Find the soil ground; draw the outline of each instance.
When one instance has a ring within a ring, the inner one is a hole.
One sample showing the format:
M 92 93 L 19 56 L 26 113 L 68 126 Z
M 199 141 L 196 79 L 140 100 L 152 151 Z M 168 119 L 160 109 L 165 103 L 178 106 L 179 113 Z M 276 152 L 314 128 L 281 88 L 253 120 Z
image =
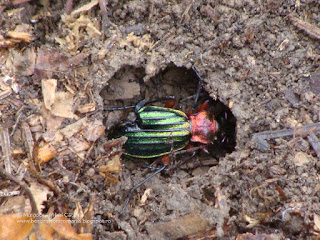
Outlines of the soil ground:
M 29 185 L 36 178 L 27 170 L 21 175 L 21 166 L 27 166 L 31 158 L 25 134 L 29 132 L 37 149 L 48 143 L 56 149 L 54 157 L 41 165 L 41 176 L 61 189 L 61 194 L 48 194 L 41 213 L 46 214 L 50 208 L 57 212 L 73 212 L 77 209 L 92 206 L 91 220 L 111 220 L 106 223 L 94 222 L 91 231 L 95 239 L 306 239 L 319 238 L 320 224 L 319 158 L 309 142 L 307 133 L 269 140 L 269 149 L 258 148 L 251 136 L 255 133 L 288 129 L 319 122 L 319 79 L 314 74 L 313 83 L 309 76 L 319 71 L 320 5 L 319 1 L 285 0 L 254 1 L 250 0 L 186 1 L 144 0 L 121 1 L 111 0 L 107 2 L 107 14 L 103 15 L 97 2 L 79 13 L 66 15 L 66 2 L 33 1 L 15 5 L 2 3 L 0 18 L 2 39 L 0 52 L 1 72 L 0 125 L 10 134 L 11 163 L 12 173 L 23 176 Z M 203 86 L 213 99 L 217 99 L 230 108 L 237 120 L 236 135 L 236 146 L 233 152 L 217 159 L 202 154 L 174 173 L 158 175 L 135 192 L 123 217 L 118 215 L 132 186 L 144 178 L 147 171 L 142 167 L 151 163 L 127 158 L 114 148 L 122 146 L 110 146 L 107 136 L 108 130 L 125 118 L 133 118 L 131 111 L 101 112 L 102 107 L 132 105 L 143 99 L 151 99 L 171 95 L 178 99 L 176 108 L 186 109 L 179 101 L 195 94 L 197 85 L 191 66 L 195 66 L 204 81 Z M 84 118 L 86 125 L 73 134 L 62 132 L 63 137 L 54 140 L 55 133 Z M 112 172 L 109 167 L 105 176 L 101 175 L 101 168 L 119 157 L 122 170 Z M 26 32 L 32 35 L 32 40 L 10 37 L 9 31 Z M 72 11 L 76 11 L 88 1 L 74 1 Z M 90 129 L 100 130 L 99 138 L 88 138 Z M 54 91 L 45 84 L 47 79 L 53 79 Z M 17 185 L 8 183 L 0 187 L 13 190 Z M 46 99 L 45 88 L 51 94 L 56 97 Z M 58 92 L 63 93 L 60 102 L 56 101 Z M 10 198 L 0 199 L 2 207 Z M 70 107 L 65 113 L 57 110 Z M 50 120 L 57 125 L 50 129 Z M 3 146 L 2 159 L 6 158 Z M 37 139 L 44 134 L 40 144 Z

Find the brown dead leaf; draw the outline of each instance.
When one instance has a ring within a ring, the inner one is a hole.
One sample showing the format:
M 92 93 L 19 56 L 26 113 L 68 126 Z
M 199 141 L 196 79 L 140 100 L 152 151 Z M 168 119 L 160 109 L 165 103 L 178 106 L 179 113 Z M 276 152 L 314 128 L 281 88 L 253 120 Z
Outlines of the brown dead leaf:
M 79 106 L 77 110 L 82 114 L 95 111 L 96 108 L 95 103 L 89 103 L 81 106 Z
M 90 148 L 91 145 L 81 136 L 74 136 L 70 138 L 69 139 L 69 143 L 71 147 L 74 151 L 78 153 L 86 150 Z
M 91 240 L 93 239 L 91 234 L 87 233 L 88 234 L 78 234 L 71 225 L 70 223 L 71 221 L 66 217 L 61 215 L 57 215 L 59 216 L 56 216 L 50 224 L 50 225 L 54 230 L 56 232 L 62 237 L 67 239 L 84 240 Z
M 76 202 L 76 207 L 73 213 L 73 218 L 80 220 L 83 219 L 84 215 L 82 207 L 80 202 Z
M 119 155 L 115 155 L 111 160 L 107 162 L 107 165 L 104 165 L 99 168 L 99 171 L 103 173 L 118 173 L 122 171 L 120 159 Z
M 27 32 L 20 32 L 14 31 L 10 31 L 7 33 L 8 37 L 19 40 L 27 42 L 29 42 L 33 39 L 33 35 Z
M 52 133 L 56 132 L 57 129 L 59 129 L 62 123 L 65 118 L 61 117 L 57 117 L 52 115 L 50 111 L 48 110 L 43 106 L 41 107 L 42 111 L 44 119 L 45 119 L 46 127 L 47 132 L 51 132 Z M 49 140 L 45 139 L 47 143 Z M 51 139 L 50 141 L 52 141 Z
M 71 124 L 60 130 L 60 133 L 67 139 L 71 137 L 75 134 L 79 132 L 86 127 L 88 126 L 87 118 L 85 117 L 83 118 L 72 124 Z
M 7 215 L 4 215 L 0 216 L 0 240 L 22 240 L 26 238 L 29 234 L 32 229 L 33 225 L 32 221 L 32 217 L 27 216 L 23 216 L 20 214 L 11 214 Z
M 61 54 L 56 50 L 52 49 L 48 49 L 42 48 L 44 49 L 39 50 L 37 54 L 36 63 L 35 65 L 33 78 L 39 81 L 43 79 L 51 79 L 53 75 L 53 73 L 58 72 L 65 72 L 69 70 L 70 70 L 70 64 L 69 66 L 67 57 Z
M 50 226 L 51 225 L 45 222 L 40 222 L 40 226 L 39 227 L 41 235 L 45 240 L 52 240 L 57 239 L 53 236 L 55 233 L 54 229 Z M 45 220 L 47 220 L 46 218 Z
M 76 117 L 73 113 L 73 103 L 74 105 L 73 98 L 73 94 L 72 94 L 68 92 L 56 92 L 55 96 L 55 100 L 51 110 L 52 114 L 59 117 L 72 118 Z
M 115 185 L 119 182 L 120 182 L 119 177 L 115 176 L 116 173 L 120 173 L 122 171 L 120 159 L 119 155 L 115 155 L 111 160 L 107 162 L 107 165 L 100 166 L 99 169 L 100 174 L 104 176 L 106 178 L 105 183 L 108 185 L 114 186 Z
M 71 15 L 73 16 L 79 13 L 85 12 L 90 10 L 95 6 L 98 4 L 98 0 L 94 0 L 77 9 L 72 12 Z
M 42 94 L 44 99 L 44 103 L 45 107 L 49 110 L 51 110 L 51 108 L 55 101 L 55 96 L 57 85 L 57 80 L 55 79 L 43 79 L 42 82 Z
M 92 221 L 93 213 L 93 205 L 91 200 L 89 204 L 87 207 L 84 211 L 84 215 L 83 220 L 85 220 L 83 226 L 84 233 L 85 232 L 92 232 L 93 228 L 93 225 L 91 219 Z
M 106 127 L 104 126 L 102 121 L 100 120 L 94 120 L 94 121 L 89 123 L 89 124 L 86 128 L 84 134 L 84 136 L 88 141 L 93 142 L 94 142 L 104 134 L 105 132 Z
M 47 162 L 51 160 L 56 156 L 57 156 L 57 152 L 55 148 L 52 144 L 45 143 L 44 146 L 38 148 L 38 153 L 37 151 L 38 156 L 39 157 L 37 157 L 40 164 L 46 163 Z
M 30 189 L 35 199 L 37 206 L 37 208 L 41 211 L 44 207 L 43 202 L 46 201 L 47 201 L 47 194 L 49 193 L 49 189 L 43 185 L 42 185 L 37 182 L 31 182 Z
M 141 206 L 145 205 L 146 202 L 148 198 L 151 194 L 152 193 L 152 189 L 151 188 L 147 188 L 141 198 L 140 203 Z

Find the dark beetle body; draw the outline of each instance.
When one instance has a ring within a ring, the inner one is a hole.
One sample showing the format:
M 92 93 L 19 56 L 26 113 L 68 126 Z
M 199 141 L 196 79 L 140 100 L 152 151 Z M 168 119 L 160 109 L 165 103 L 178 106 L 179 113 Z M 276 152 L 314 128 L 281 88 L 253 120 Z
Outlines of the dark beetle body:
M 109 135 L 109 139 L 123 136 L 129 137 L 124 146 L 126 155 L 138 158 L 152 158 L 169 154 L 180 150 L 186 147 L 191 142 L 190 147 L 201 146 L 201 149 L 212 156 L 218 158 L 233 151 L 236 143 L 235 138 L 236 119 L 228 108 L 226 110 L 220 102 L 207 98 L 207 107 L 203 110 L 198 111 L 195 113 L 187 116 L 184 112 L 170 108 L 154 106 L 145 106 L 146 102 L 145 100 L 139 102 L 135 107 L 136 120 L 127 122 L 113 129 Z
M 126 123 L 120 126 L 112 135 L 113 138 L 124 136 L 129 137 L 125 145 L 125 154 L 129 156 L 140 158 L 151 158 L 166 155 L 172 152 L 185 148 L 191 137 L 191 125 L 189 119 L 186 114 L 181 111 L 169 108 L 153 106 L 144 106 L 146 107 L 136 108 L 135 112 L 137 117 L 135 121 Z

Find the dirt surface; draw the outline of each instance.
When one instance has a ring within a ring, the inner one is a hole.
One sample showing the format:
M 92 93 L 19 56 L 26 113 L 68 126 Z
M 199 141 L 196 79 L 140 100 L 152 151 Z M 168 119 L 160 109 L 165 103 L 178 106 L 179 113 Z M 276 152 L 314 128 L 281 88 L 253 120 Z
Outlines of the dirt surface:
M 99 7 L 98 2 L 74 1 L 72 9 L 63 2 L 32 1 L 12 6 L 7 2 L 0 4 L 1 41 L 0 56 L 0 112 L 2 136 L 8 136 L 9 147 L 2 146 L 1 165 L 15 175 L 20 176 L 31 187 L 38 180 L 28 167 L 34 165 L 42 177 L 60 190 L 54 194 L 50 187 L 42 202 L 41 214 L 69 212 L 75 218 L 84 212 L 90 215 L 89 220 L 97 220 L 88 228 L 73 227 L 80 233 L 84 229 L 96 239 L 205 239 L 221 238 L 230 239 L 306 239 L 319 238 L 320 224 L 319 158 L 309 142 L 308 132 L 296 132 L 291 136 L 267 140 L 269 147 L 263 151 L 252 139 L 253 133 L 288 129 L 319 122 L 319 75 L 309 76 L 319 71 L 320 5 L 318 1 L 286 0 L 252 1 L 248 0 L 194 1 L 135 0 L 129 1 L 112 1 L 107 2 L 107 16 Z M 213 99 L 217 99 L 230 108 L 237 120 L 236 149 L 231 153 L 218 159 L 207 156 L 198 157 L 175 173 L 158 175 L 138 189 L 134 194 L 125 213 L 119 218 L 119 213 L 131 188 L 145 177 L 146 171 L 142 166 L 151 162 L 128 159 L 118 151 L 122 143 L 109 143 L 106 132 L 124 119 L 134 117 L 131 110 L 107 112 L 100 111 L 102 107 L 133 105 L 143 99 L 153 99 L 173 94 L 177 99 L 176 108 L 184 110 L 188 107 L 179 101 L 196 94 L 197 82 L 191 66 L 195 66 L 204 81 L 203 86 Z M 26 211 L 24 205 L 14 209 L 8 208 L 8 200 L 15 201 L 18 196 L 0 198 L 2 214 Z M 41 162 L 40 152 L 46 145 L 51 146 L 51 155 Z M 17 189 L 16 183 L 6 181 L 0 187 L 8 192 Z M 85 5 L 86 9 L 67 15 L 65 8 L 74 11 Z M 23 36 L 10 35 L 10 31 L 27 33 Z M 201 161 L 208 163 L 198 167 L 190 166 Z M 33 162 L 40 159 L 41 169 Z M 111 170 L 110 164 L 119 165 Z M 106 167 L 103 176 L 101 167 Z

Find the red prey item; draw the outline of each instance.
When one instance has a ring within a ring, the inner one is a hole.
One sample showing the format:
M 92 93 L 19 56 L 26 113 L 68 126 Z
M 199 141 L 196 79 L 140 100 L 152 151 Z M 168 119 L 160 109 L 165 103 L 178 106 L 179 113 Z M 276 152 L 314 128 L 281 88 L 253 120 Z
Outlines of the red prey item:
M 216 133 L 219 129 L 219 126 L 215 119 L 210 119 L 208 115 L 208 112 L 204 111 L 202 111 L 195 115 L 190 115 L 190 119 L 192 126 L 192 136 L 190 140 L 190 141 L 195 142 L 204 143 L 202 144 L 207 144 L 213 141 L 214 136 L 215 137 Z

